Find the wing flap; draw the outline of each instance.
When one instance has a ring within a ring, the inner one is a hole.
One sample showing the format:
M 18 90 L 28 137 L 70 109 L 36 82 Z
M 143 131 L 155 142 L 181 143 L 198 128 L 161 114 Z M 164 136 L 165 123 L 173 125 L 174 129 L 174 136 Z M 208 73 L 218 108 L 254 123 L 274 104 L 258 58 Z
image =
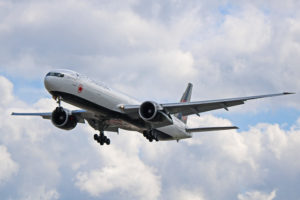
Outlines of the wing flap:
M 238 129 L 238 127 L 234 126 L 230 126 L 226 127 L 211 127 L 195 128 L 190 128 L 185 130 L 190 133 L 195 132 L 203 132 L 214 131 L 229 130 L 234 129 Z

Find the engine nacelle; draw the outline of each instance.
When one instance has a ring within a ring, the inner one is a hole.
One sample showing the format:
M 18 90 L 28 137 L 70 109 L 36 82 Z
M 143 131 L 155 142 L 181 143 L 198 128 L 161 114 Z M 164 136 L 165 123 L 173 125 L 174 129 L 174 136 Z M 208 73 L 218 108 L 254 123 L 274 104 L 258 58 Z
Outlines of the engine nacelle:
M 151 127 L 157 127 L 169 125 L 174 123 L 171 117 L 165 113 L 161 105 L 160 105 L 155 102 L 149 101 L 145 101 L 147 102 L 142 103 L 139 109 L 139 114 L 140 116 L 144 121 L 151 122 L 153 126 Z
M 76 126 L 78 122 L 75 116 L 74 116 L 67 110 L 61 107 L 57 107 L 52 113 L 52 115 L 51 120 L 53 124 L 57 127 L 61 129 L 68 130 L 74 129 Z
M 154 102 L 149 101 L 145 101 L 147 102 L 142 103 L 139 109 L 139 114 L 141 118 L 145 121 L 157 121 L 158 110 L 161 110 L 161 106 Z

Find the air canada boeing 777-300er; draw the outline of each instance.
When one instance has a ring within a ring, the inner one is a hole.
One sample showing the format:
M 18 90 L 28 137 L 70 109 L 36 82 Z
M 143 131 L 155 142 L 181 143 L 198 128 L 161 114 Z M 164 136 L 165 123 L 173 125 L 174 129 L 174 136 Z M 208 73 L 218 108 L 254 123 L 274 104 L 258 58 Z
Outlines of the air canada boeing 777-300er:
M 101 145 L 105 144 L 110 145 L 110 139 L 104 135 L 104 131 L 117 132 L 121 129 L 140 132 L 150 141 L 179 140 L 192 137 L 193 132 L 217 131 L 221 130 L 238 129 L 234 126 L 222 127 L 207 127 L 191 128 L 187 127 L 187 116 L 200 113 L 218 109 L 223 109 L 228 110 L 229 107 L 244 104 L 245 101 L 255 99 L 291 94 L 286 92 L 282 93 L 245 97 L 204 101 L 190 102 L 193 84 L 189 83 L 179 103 L 159 103 L 152 101 L 146 101 L 141 103 L 121 93 L 115 91 L 101 83 L 90 79 L 78 73 L 68 70 L 54 70 L 46 74 L 44 81 L 45 87 L 55 100 L 57 100 L 58 105 L 53 112 L 35 113 L 12 113 L 12 115 L 39 116 L 45 119 L 50 119 L 56 127 L 66 130 L 70 130 L 76 127 L 77 123 L 87 123 L 100 133 L 94 135 L 94 139 Z M 74 105 L 83 110 L 69 110 L 61 106 L 61 101 Z

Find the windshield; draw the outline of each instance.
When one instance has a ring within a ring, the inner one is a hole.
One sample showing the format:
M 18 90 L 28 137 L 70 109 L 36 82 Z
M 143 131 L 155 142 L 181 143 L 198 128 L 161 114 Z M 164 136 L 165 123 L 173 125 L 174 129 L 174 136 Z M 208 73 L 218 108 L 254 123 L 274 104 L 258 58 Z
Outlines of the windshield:
M 53 76 L 60 77 L 64 77 L 64 74 L 55 72 L 50 72 L 45 76 Z

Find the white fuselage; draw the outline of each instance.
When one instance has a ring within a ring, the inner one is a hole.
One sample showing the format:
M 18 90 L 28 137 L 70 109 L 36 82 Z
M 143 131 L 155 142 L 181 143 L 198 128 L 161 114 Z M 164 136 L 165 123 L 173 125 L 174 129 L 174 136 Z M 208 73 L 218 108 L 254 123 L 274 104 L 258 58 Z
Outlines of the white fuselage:
M 57 70 L 52 73 L 58 72 L 65 75 L 62 77 L 50 76 L 46 76 L 44 81 L 45 87 L 51 95 L 61 94 L 68 96 L 68 98 L 63 97 L 63 101 L 65 101 L 76 106 L 86 110 L 92 113 L 96 113 L 102 116 L 106 116 L 107 112 L 117 113 L 115 115 L 121 114 L 126 115 L 122 110 L 122 105 L 139 105 L 141 103 L 119 92 L 113 90 L 101 83 L 92 80 L 75 72 L 67 70 Z M 172 139 L 177 140 L 186 138 L 190 138 L 192 135 L 186 132 L 186 125 L 176 117 L 172 115 L 173 123 L 174 124 L 156 129 L 172 137 Z M 116 119 L 109 117 L 113 120 L 118 121 L 119 128 L 135 131 L 141 132 L 147 128 L 145 127 L 138 127 L 128 121 L 123 119 L 121 120 L 117 117 Z

